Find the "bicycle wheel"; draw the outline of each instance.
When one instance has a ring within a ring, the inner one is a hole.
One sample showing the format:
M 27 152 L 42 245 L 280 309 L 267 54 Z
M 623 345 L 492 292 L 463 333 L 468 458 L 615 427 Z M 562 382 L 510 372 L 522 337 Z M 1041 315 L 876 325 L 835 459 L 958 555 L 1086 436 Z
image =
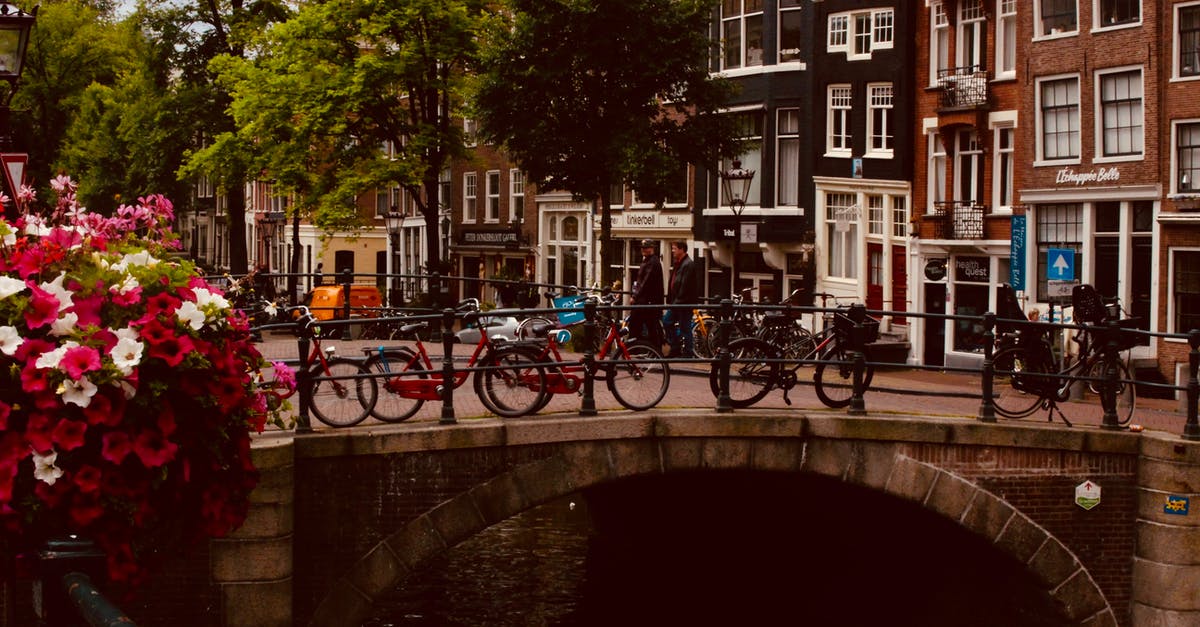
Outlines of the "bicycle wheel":
M 428 375 L 422 372 L 406 372 L 410 370 L 424 370 L 414 351 L 402 347 L 386 351 L 382 357 L 378 352 L 372 353 L 365 363 L 365 368 L 374 375 L 382 375 L 375 379 L 377 390 L 376 401 L 370 412 L 373 417 L 384 422 L 401 422 L 415 415 L 424 403 L 423 399 L 406 397 L 399 392 L 398 384 L 417 379 L 427 379 Z
M 695 323 L 692 330 L 693 338 L 694 351 L 697 356 L 703 358 L 712 358 L 715 353 L 716 337 L 717 326 L 715 320 L 709 318 L 705 318 Z
M 729 393 L 731 406 L 735 408 L 743 408 L 751 406 L 765 397 L 779 379 L 782 366 L 779 362 L 766 363 L 766 359 L 777 359 L 780 353 L 776 348 L 760 339 L 743 337 L 729 342 L 729 352 L 733 361 L 730 366 L 729 379 Z M 715 363 L 710 372 L 710 388 L 715 398 L 720 396 L 720 365 Z
M 555 323 L 547 318 L 538 316 L 535 316 L 524 319 L 518 324 L 515 335 L 517 340 L 529 340 L 536 339 L 532 330 L 535 326 L 555 327 Z
M 1046 393 L 1050 388 L 1045 377 L 1038 377 L 1038 373 L 1047 374 L 1049 370 L 1042 361 L 1033 359 L 1030 352 L 1023 347 L 1015 346 L 1000 350 L 993 357 L 994 376 L 993 381 L 993 403 L 995 412 L 1004 417 L 1015 419 L 1025 417 L 1033 413 L 1043 405 Z
M 506 418 L 517 417 L 535 412 L 542 406 L 542 400 L 545 395 L 545 371 L 543 367 L 536 365 L 537 361 L 524 351 L 511 348 L 501 348 L 481 356 L 478 365 L 486 369 L 476 371 L 473 384 L 477 395 L 482 403 L 489 411 Z
M 369 373 L 361 362 L 342 358 L 331 358 L 326 361 L 328 371 L 322 368 L 319 364 L 310 370 L 310 376 L 314 377 L 311 391 L 311 412 L 318 420 L 332 427 L 346 427 L 355 425 L 363 421 L 370 413 L 376 401 L 377 389 L 375 381 L 368 377 Z M 318 380 L 315 377 L 339 377 L 356 375 L 354 379 L 345 378 Z
M 850 405 L 853 395 L 853 384 L 854 370 L 852 353 L 839 342 L 822 354 L 814 372 L 815 393 L 824 405 L 831 408 L 843 408 Z M 868 388 L 873 377 L 873 366 L 866 364 L 863 374 L 863 389 Z
M 649 344 L 642 342 L 624 344 L 618 343 L 607 360 L 611 362 L 628 360 L 628 363 L 612 363 L 605 366 L 608 375 L 606 379 L 607 385 L 614 397 L 622 406 L 632 410 L 647 410 L 658 404 L 665 395 L 670 382 L 670 370 L 668 364 L 660 361 L 656 362 L 643 360 L 662 360 L 661 352 Z
M 1117 371 L 1117 375 L 1116 412 L 1118 423 L 1124 425 L 1129 423 L 1133 414 L 1136 398 L 1135 386 L 1125 363 L 1118 361 L 1114 366 Z M 1092 368 L 1088 370 L 1098 370 L 1099 376 L 1107 379 L 1108 369 L 1102 366 L 1098 368 Z M 1101 394 L 1105 388 L 1106 381 L 1096 382 L 1097 394 Z M 1097 363 L 1104 364 L 1101 360 Z
M 799 361 L 809 356 L 816 346 L 815 341 L 811 333 L 802 327 L 794 323 L 781 326 L 772 326 L 764 327 L 760 332 L 760 339 L 780 349 L 784 358 L 790 360 Z

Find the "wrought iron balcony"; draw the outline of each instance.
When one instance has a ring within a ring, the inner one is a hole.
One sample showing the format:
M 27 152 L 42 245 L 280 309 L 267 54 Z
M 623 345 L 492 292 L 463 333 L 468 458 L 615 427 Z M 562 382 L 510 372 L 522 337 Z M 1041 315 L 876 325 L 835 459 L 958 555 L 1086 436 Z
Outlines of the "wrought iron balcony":
M 938 84 L 941 88 L 940 110 L 971 109 L 986 107 L 988 103 L 988 72 L 979 66 L 962 67 L 945 69 L 938 72 Z
M 983 217 L 987 209 L 986 205 L 981 205 L 973 201 L 942 201 L 934 203 L 933 212 L 925 216 L 925 221 L 934 224 L 934 238 L 950 240 L 970 240 L 983 239 Z

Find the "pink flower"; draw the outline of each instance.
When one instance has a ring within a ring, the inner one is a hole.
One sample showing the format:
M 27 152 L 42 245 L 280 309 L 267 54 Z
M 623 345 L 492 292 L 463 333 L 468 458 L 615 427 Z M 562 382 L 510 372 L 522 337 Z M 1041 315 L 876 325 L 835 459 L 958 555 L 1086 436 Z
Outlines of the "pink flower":
M 34 285 L 30 285 L 31 295 L 28 307 L 25 312 L 24 318 L 29 329 L 36 329 L 53 323 L 58 317 L 60 302 L 56 296 Z
M 93 348 L 86 346 L 79 346 L 67 350 L 59 364 L 59 368 L 65 372 L 74 380 L 78 380 L 86 373 L 101 369 L 101 361 L 99 353 Z
M 178 446 L 164 437 L 162 433 L 156 429 L 145 429 L 137 437 L 133 444 L 133 451 L 147 468 L 158 468 L 175 458 Z
M 78 448 L 84 444 L 84 437 L 87 430 L 87 424 L 81 421 L 69 419 L 60 419 L 58 423 L 54 428 L 53 437 L 54 442 L 60 450 L 69 451 Z
M 71 480 L 82 493 L 94 493 L 99 491 L 101 482 L 102 475 L 100 470 L 94 466 L 86 464 L 73 473 Z
M 125 432 L 113 431 L 105 434 L 102 439 L 102 456 L 105 460 L 119 466 L 125 458 L 133 451 L 128 435 Z

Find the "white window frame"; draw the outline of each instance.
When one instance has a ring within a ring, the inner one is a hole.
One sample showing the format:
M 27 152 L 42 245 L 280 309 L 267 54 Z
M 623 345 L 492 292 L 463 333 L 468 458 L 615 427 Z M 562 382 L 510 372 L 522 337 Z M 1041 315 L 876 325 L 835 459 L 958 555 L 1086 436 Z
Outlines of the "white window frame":
M 1181 189 L 1181 182 L 1178 141 L 1179 137 L 1179 127 L 1185 125 L 1195 125 L 1200 126 L 1200 118 L 1191 118 L 1189 119 L 1179 119 L 1171 121 L 1170 152 L 1170 193 L 1176 195 L 1185 195 L 1190 196 L 1200 194 L 1200 150 L 1198 150 L 1196 167 L 1194 168 L 1197 181 L 1189 177 L 1189 189 Z
M 927 196 L 927 212 L 932 213 L 936 212 L 935 203 L 945 201 L 948 167 L 947 154 L 939 133 L 935 128 L 927 134 L 927 188 L 929 192 Z
M 500 188 L 502 187 L 501 172 L 498 170 L 488 170 L 485 175 L 485 222 L 490 223 L 498 223 L 500 219 Z
M 779 0 L 777 12 L 777 20 L 776 57 L 777 63 L 802 63 L 802 48 L 783 48 L 784 35 L 783 30 L 784 19 L 785 15 L 803 16 L 800 12 L 802 8 L 801 0 Z M 803 17 L 799 18 L 803 21 Z
M 524 214 L 525 186 L 525 175 L 520 169 L 514 168 L 509 170 L 509 221 L 511 222 L 517 219 L 517 206 L 520 205 L 522 209 L 522 218 Z
M 830 14 L 827 19 L 827 52 L 832 53 L 843 52 L 849 60 L 869 60 L 874 51 L 893 48 L 895 39 L 895 9 L 889 7 L 879 9 L 852 11 Z
M 1176 4 L 1173 8 L 1172 37 L 1172 81 L 1191 81 L 1200 80 L 1200 54 L 1197 55 L 1196 66 L 1191 74 L 1184 74 L 1181 62 L 1182 46 L 1182 38 L 1180 30 L 1182 25 L 1181 14 L 1183 10 L 1191 9 L 1200 12 L 1200 1 L 1196 2 Z M 1196 36 L 1200 39 L 1200 31 Z
M 978 131 L 971 129 L 964 129 L 960 127 L 954 134 L 955 142 L 955 165 L 954 170 L 953 201 L 967 203 L 982 203 L 984 176 L 984 160 L 982 140 Z
M 930 7 L 929 71 L 930 69 L 929 86 L 940 86 L 939 78 L 941 71 L 951 69 L 951 63 L 949 55 L 950 45 L 950 29 L 948 16 L 943 2 L 934 2 Z
M 957 68 L 968 68 L 972 71 L 981 70 L 986 66 L 985 57 L 987 31 L 986 10 L 984 6 L 984 0 L 959 0 L 958 10 L 956 58 Z M 973 35 L 974 45 L 969 47 L 966 43 L 969 34 Z
M 1039 77 L 1035 80 L 1035 120 L 1036 154 L 1034 166 L 1057 166 L 1081 163 L 1082 145 L 1082 130 L 1080 126 L 1077 131 L 1079 138 L 1076 147 L 1077 155 L 1051 158 L 1046 157 L 1045 136 L 1045 114 L 1042 103 L 1043 84 L 1064 81 L 1074 81 L 1076 102 L 1074 103 L 1075 111 L 1075 123 L 1078 127 L 1081 123 L 1081 99 L 1082 81 L 1078 73 L 1067 74 Z
M 1165 333 L 1185 333 L 1191 330 L 1176 330 L 1176 313 L 1179 308 L 1176 301 L 1175 270 L 1177 253 L 1200 253 L 1200 247 L 1190 246 L 1179 246 L 1168 248 L 1167 288 L 1166 292 L 1167 306 L 1166 326 Z M 1184 341 L 1174 338 L 1164 338 L 1169 342 L 1179 342 Z
M 892 218 L 891 226 L 893 239 L 905 239 L 908 235 L 908 231 L 910 218 L 908 210 L 908 197 L 901 195 L 889 195 L 892 205 L 890 209 Z
M 1145 74 L 1141 65 L 1103 69 L 1095 72 L 1094 85 L 1095 154 L 1094 163 L 1133 161 L 1143 160 L 1145 153 Z M 1107 130 L 1104 108 L 1103 93 L 1104 79 L 1113 75 L 1136 73 L 1138 78 L 1130 83 L 1131 89 L 1135 84 L 1139 91 L 1135 114 L 1139 116 L 1140 125 L 1129 127 L 1132 133 L 1140 130 L 1140 137 L 1132 137 L 1133 143 L 1140 144 L 1140 149 L 1129 153 L 1107 154 L 1106 130 Z
M 996 16 L 997 29 L 995 50 L 996 54 L 994 65 L 995 80 L 1016 79 L 1017 35 L 1017 0 L 997 0 Z M 1008 62 L 1011 57 L 1011 66 Z
M 728 46 L 729 42 L 726 37 L 727 26 L 736 26 L 738 33 L 738 64 L 727 64 L 727 50 L 723 50 L 720 56 L 722 69 L 735 69 L 760 67 L 765 64 L 766 53 L 764 0 L 726 0 L 722 2 L 721 13 L 721 30 L 720 34 L 722 46 Z M 759 37 L 758 59 L 754 60 L 750 59 L 747 34 L 747 20 L 758 19 Z M 737 3 L 739 7 L 739 13 L 735 15 L 725 15 L 725 5 L 730 2 Z M 757 2 L 757 7 L 747 11 L 746 4 Z
M 799 182 L 800 130 L 800 108 L 781 108 L 776 111 L 776 207 L 799 207 Z M 783 158 L 785 145 L 795 157 L 789 162 Z
M 1137 0 L 1132 3 L 1138 8 L 1138 14 L 1136 19 L 1127 22 L 1115 23 L 1109 23 L 1104 19 L 1103 10 L 1103 3 L 1116 0 L 1093 0 L 1092 12 L 1093 16 L 1093 30 L 1100 31 L 1114 30 L 1126 28 L 1133 28 L 1141 25 L 1144 18 L 1141 0 Z
M 478 219 L 478 197 L 477 172 L 465 172 L 463 178 L 463 223 L 476 223 Z
M 991 213 L 996 214 L 1011 214 L 1014 201 L 1015 153 L 1016 131 L 1015 124 L 1009 123 L 993 125 L 993 152 L 992 167 L 993 193 Z M 1003 146 L 1001 139 L 1004 134 L 1009 135 L 1009 143 L 1007 147 Z M 1008 202 L 1003 202 L 1006 194 Z
M 1057 2 L 1065 0 L 1034 0 L 1033 14 L 1034 30 L 1034 39 L 1054 38 L 1078 35 L 1080 26 L 1080 16 L 1078 4 L 1078 0 L 1066 0 L 1074 3 L 1075 7 L 1074 11 L 1075 21 L 1074 29 L 1068 30 L 1064 29 L 1059 32 L 1047 31 L 1042 19 L 1042 6 L 1049 2 Z
M 864 157 L 891 159 L 894 155 L 894 90 L 893 83 L 868 83 L 866 97 L 867 107 L 867 145 Z M 884 111 L 882 118 L 881 128 L 876 128 L 875 117 L 876 111 Z M 876 146 L 876 139 L 882 140 L 882 146 Z
M 853 114 L 853 90 L 850 84 L 834 84 L 827 87 L 827 116 L 826 139 L 826 157 L 847 158 L 852 157 L 853 139 L 851 129 Z M 842 134 L 834 135 L 835 119 L 841 119 Z
M 827 251 L 825 258 L 827 277 L 837 280 L 852 281 L 857 280 L 859 273 L 859 237 L 860 223 L 862 218 L 858 195 L 852 192 L 830 190 L 821 194 L 822 212 Z M 844 231 L 838 231 L 837 213 L 844 211 L 850 214 L 846 222 L 848 228 Z M 830 204 L 833 199 L 850 202 L 850 204 Z

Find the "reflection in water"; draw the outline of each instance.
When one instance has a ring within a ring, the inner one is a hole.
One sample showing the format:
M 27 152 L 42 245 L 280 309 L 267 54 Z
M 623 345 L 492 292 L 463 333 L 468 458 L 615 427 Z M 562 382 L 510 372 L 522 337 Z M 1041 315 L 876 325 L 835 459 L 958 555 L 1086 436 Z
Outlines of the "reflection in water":
M 363 627 L 398 625 L 663 625 L 690 624 L 843 626 L 910 625 L 925 627 L 1055 627 L 1068 624 L 1026 571 L 979 538 L 911 503 L 823 478 L 771 474 L 711 473 L 628 480 L 549 503 L 495 526 L 451 550 L 408 579 Z

